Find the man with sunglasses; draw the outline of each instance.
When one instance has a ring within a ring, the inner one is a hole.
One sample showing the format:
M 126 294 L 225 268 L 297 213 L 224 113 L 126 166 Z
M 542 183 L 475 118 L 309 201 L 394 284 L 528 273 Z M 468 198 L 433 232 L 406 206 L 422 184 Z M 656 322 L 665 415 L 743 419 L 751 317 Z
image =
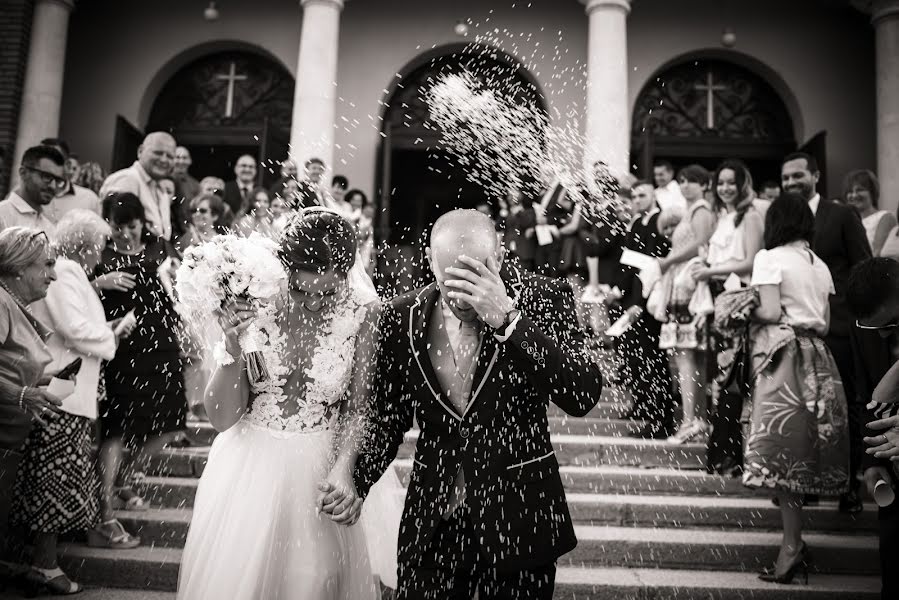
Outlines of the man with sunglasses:
M 70 166 L 72 155 L 68 145 L 64 140 L 57 138 L 46 138 L 40 141 L 42 145 L 55 147 L 66 159 L 66 166 L 64 170 L 66 184 L 57 193 L 56 197 L 44 210 L 45 215 L 56 224 L 68 212 L 75 209 L 86 209 L 101 215 L 101 203 L 96 193 L 90 189 L 74 184 L 74 172 Z
M 56 197 L 57 193 L 68 184 L 64 173 L 65 158 L 61 152 L 53 146 L 39 145 L 27 149 L 24 154 L 18 171 L 20 180 L 18 185 L 0 205 L 0 230 L 13 226 L 22 226 L 44 231 L 52 238 L 55 233 L 55 226 L 45 213 L 45 209 Z
M 888 381 L 886 375 L 899 359 L 899 262 L 888 258 L 872 258 L 856 265 L 849 276 L 846 299 L 855 320 L 852 335 L 853 349 L 857 358 L 856 370 L 858 377 L 855 383 L 861 402 L 870 402 L 875 389 L 882 380 Z M 899 416 L 888 416 L 893 410 L 877 416 L 873 409 L 867 409 L 862 419 L 867 425 L 864 441 L 868 447 L 861 460 L 865 484 L 871 496 L 878 481 L 883 480 L 899 492 L 899 462 L 891 462 L 891 457 L 899 456 Z M 894 568 L 899 562 L 899 500 L 879 509 L 878 520 L 882 582 L 882 598 L 899 598 L 899 572 Z

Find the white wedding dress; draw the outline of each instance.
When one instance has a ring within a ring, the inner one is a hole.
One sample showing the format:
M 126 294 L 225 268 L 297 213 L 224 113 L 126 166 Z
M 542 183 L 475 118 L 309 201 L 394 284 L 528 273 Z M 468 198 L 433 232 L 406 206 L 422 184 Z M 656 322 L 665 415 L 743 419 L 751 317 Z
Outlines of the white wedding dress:
M 361 522 L 349 527 L 333 523 L 325 514 L 317 514 L 318 485 L 328 474 L 334 459 L 334 437 L 340 403 L 352 383 L 357 334 L 365 318 L 370 293 L 351 287 L 344 300 L 335 309 L 318 339 L 311 363 L 305 371 L 304 397 L 285 397 L 277 386 L 254 386 L 255 397 L 249 410 L 238 423 L 218 436 L 214 442 L 197 493 L 179 577 L 178 599 L 189 600 L 368 600 L 380 597 L 375 575 L 389 587 L 396 587 L 396 545 L 402 506 L 400 483 L 392 467 L 366 498 Z

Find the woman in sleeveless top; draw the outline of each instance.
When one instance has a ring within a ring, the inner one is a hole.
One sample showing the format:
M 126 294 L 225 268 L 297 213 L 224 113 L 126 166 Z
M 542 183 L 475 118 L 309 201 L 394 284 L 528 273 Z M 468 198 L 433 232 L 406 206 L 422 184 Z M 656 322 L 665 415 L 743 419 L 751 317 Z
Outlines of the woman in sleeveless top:
M 881 256 L 884 247 L 897 225 L 897 218 L 891 213 L 885 210 L 878 210 L 879 194 L 879 183 L 875 174 L 868 170 L 855 170 L 848 173 L 844 179 L 843 186 L 843 197 L 845 202 L 857 210 L 862 220 L 872 252 L 874 257 Z
M 714 207 L 718 215 L 718 223 L 710 240 L 706 265 L 694 268 L 693 275 L 697 281 L 707 281 L 714 299 L 724 290 L 726 280 L 735 276 L 742 288 L 749 284 L 755 257 L 763 245 L 764 220 L 761 214 L 754 206 L 751 176 L 746 166 L 739 160 L 726 160 L 718 167 L 713 178 Z M 716 390 L 716 407 L 711 420 L 713 429 L 709 440 L 708 465 L 710 471 L 722 474 L 735 475 L 740 473 L 742 460 L 742 442 L 741 421 L 746 382 L 740 382 L 730 389 Z M 734 350 L 734 338 L 722 336 L 712 330 L 709 366 L 714 369 L 719 363 L 716 359 L 719 351 Z M 717 369 L 713 376 L 718 379 Z
M 709 202 L 704 198 L 709 186 L 710 178 L 708 170 L 696 164 L 682 168 L 677 177 L 682 193 L 687 201 L 687 212 L 673 232 L 670 253 L 659 261 L 664 280 L 658 283 L 672 290 L 667 303 L 669 323 L 673 321 L 683 324 L 695 323 L 698 337 L 706 330 L 703 318 L 698 321 L 689 313 L 688 306 L 693 291 L 681 284 L 691 279 L 688 270 L 690 261 L 698 257 L 707 245 L 714 230 L 715 218 Z M 702 340 L 697 344 L 675 344 L 674 359 L 683 407 L 683 420 L 678 431 L 668 439 L 672 443 L 684 443 L 705 434 L 708 429 L 706 414 L 706 380 L 705 353 Z

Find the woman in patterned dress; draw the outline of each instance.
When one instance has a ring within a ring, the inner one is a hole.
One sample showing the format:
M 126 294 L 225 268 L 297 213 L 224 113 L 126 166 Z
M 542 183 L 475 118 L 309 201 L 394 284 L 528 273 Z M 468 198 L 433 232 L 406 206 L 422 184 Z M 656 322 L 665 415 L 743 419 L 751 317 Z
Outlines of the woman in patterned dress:
M 768 209 L 765 222 L 765 248 L 755 258 L 751 283 L 759 290 L 760 303 L 752 319 L 764 326 L 752 328 L 751 339 L 755 381 L 750 432 L 746 449 L 743 481 L 746 486 L 773 489 L 779 499 L 783 525 L 783 539 L 776 565 L 760 576 L 762 580 L 789 583 L 799 570 L 807 574 L 809 551 L 802 539 L 802 495 L 809 494 L 835 496 L 847 491 L 849 480 L 849 450 L 847 402 L 834 360 L 823 340 L 829 326 L 829 297 L 835 291 L 827 265 L 809 249 L 814 231 L 814 217 L 805 200 L 797 195 L 784 192 Z

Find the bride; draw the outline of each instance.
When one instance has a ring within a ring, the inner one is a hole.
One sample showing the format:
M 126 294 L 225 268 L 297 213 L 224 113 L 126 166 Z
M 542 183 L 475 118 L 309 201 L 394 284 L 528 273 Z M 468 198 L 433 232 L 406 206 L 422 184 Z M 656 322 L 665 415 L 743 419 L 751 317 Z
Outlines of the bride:
M 286 380 L 250 385 L 237 339 L 255 315 L 244 302 L 225 307 L 218 316 L 225 335 L 226 356 L 208 384 L 204 403 L 213 426 L 222 433 L 214 441 L 198 491 L 179 576 L 178 598 L 185 600 L 221 599 L 250 600 L 367 600 L 379 597 L 371 563 L 387 585 L 396 584 L 396 539 L 401 503 L 396 493 L 399 483 L 391 468 L 381 490 L 367 499 L 362 523 L 356 526 L 361 500 L 336 508 L 321 505 L 325 491 L 338 488 L 350 491 L 350 498 L 355 498 L 352 475 L 364 428 L 363 409 L 370 393 L 380 304 L 370 280 L 356 263 L 356 234 L 349 222 L 330 210 L 310 209 L 296 216 L 281 236 L 279 256 L 289 272 L 289 283 L 279 319 L 285 341 L 280 364 L 288 366 Z M 373 558 L 367 550 L 366 534 L 382 538 L 369 541 Z

